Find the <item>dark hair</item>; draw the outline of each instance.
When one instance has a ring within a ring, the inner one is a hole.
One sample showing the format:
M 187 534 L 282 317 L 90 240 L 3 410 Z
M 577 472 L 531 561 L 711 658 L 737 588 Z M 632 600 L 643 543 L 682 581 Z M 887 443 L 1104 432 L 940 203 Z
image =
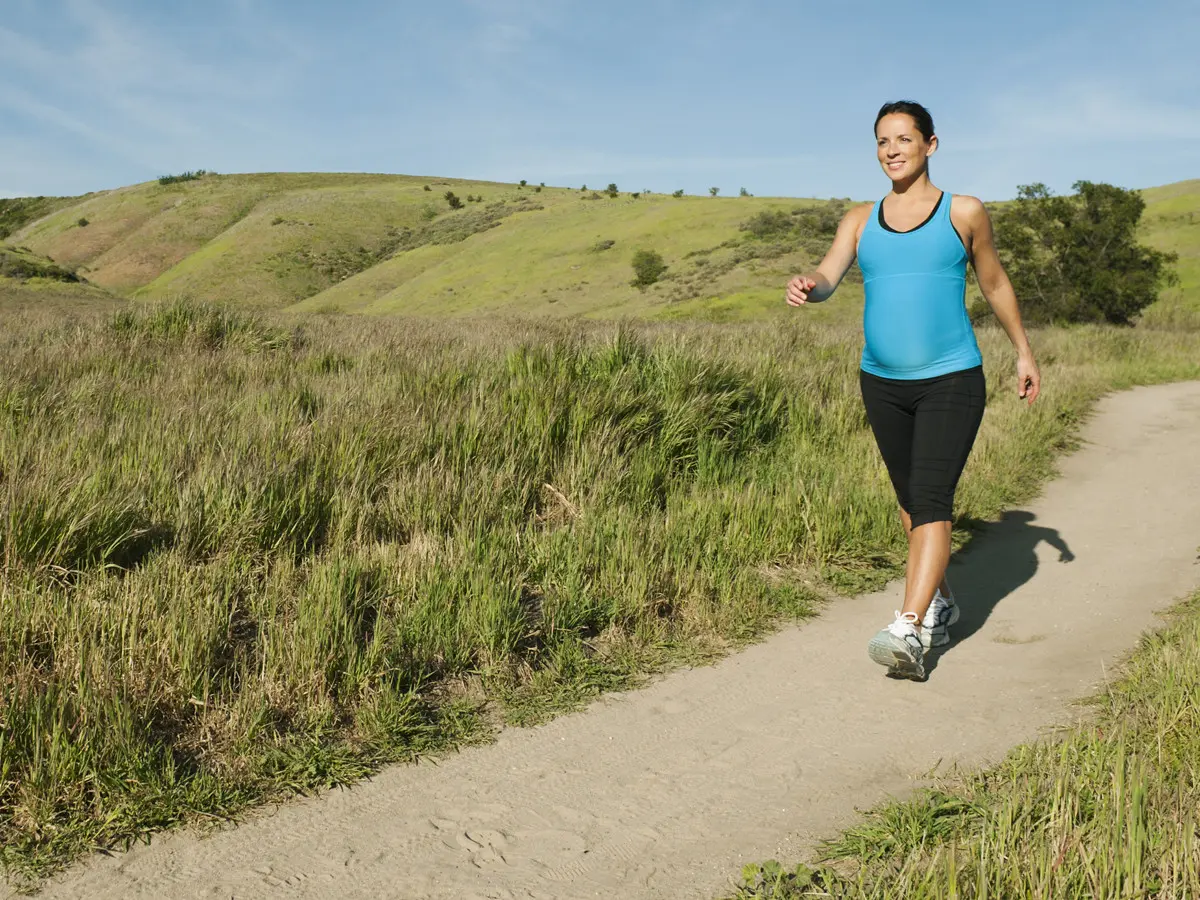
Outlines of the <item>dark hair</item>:
M 934 126 L 932 117 L 929 111 L 922 105 L 913 101 L 903 100 L 883 104 L 875 120 L 875 126 L 876 130 L 881 119 L 888 115 L 902 113 L 911 116 L 915 123 L 917 129 L 927 142 L 934 134 Z

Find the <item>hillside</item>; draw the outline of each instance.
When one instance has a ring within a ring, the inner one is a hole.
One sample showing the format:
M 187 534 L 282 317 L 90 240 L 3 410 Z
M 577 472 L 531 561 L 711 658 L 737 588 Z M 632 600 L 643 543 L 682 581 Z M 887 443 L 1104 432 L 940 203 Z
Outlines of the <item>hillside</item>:
M 1158 249 L 1177 253 L 1179 258 L 1176 268 L 1180 281 L 1178 286 L 1166 289 L 1160 301 L 1146 311 L 1146 321 L 1167 326 L 1177 321 L 1194 322 L 1200 319 L 1200 178 L 1142 191 L 1148 205 L 1141 225 L 1144 239 Z
M 757 318 L 777 309 L 786 277 L 815 260 L 827 244 L 841 202 L 768 198 L 723 198 L 620 194 L 615 199 L 593 191 L 387 175 L 318 174 L 214 175 L 166 186 L 153 182 L 80 198 L 21 228 L 9 240 L 76 270 L 94 284 L 127 297 L 154 299 L 183 295 L 295 311 L 453 315 L 505 312 L 523 315 L 730 319 Z M 1148 318 L 1163 324 L 1200 312 L 1200 221 L 1200 180 L 1147 190 L 1146 240 L 1180 254 L 1181 285 L 1170 290 Z M 669 268 L 663 281 L 644 291 L 631 286 L 630 256 L 641 247 L 661 252 Z M 853 274 L 834 304 L 810 311 L 820 318 L 856 317 L 862 293 Z M 482 197 L 453 211 L 443 196 L 450 189 L 462 200 Z
M 56 311 L 81 312 L 103 308 L 113 308 L 123 302 L 120 298 L 88 283 L 71 270 L 22 248 L 0 245 L 0 312 L 25 314 L 51 310 Z

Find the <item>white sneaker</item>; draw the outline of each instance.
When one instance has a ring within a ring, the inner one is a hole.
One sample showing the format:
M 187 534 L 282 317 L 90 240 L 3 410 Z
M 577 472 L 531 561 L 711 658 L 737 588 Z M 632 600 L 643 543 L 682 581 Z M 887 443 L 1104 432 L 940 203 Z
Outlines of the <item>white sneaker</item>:
M 868 644 L 868 653 L 872 660 L 888 668 L 889 675 L 917 680 L 925 680 L 924 653 L 917 615 L 911 612 L 902 613 L 896 612 L 894 622 L 880 631 Z
M 952 591 L 947 598 L 938 588 L 923 620 L 920 635 L 922 646 L 926 650 L 947 645 L 950 641 L 948 628 L 959 620 L 960 612 Z

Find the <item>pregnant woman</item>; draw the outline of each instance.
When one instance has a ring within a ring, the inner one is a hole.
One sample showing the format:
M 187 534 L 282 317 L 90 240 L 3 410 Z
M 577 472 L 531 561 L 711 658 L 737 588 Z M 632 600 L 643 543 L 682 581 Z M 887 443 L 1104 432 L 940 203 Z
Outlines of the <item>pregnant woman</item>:
M 893 188 L 880 202 L 851 209 L 843 219 L 828 253 L 814 272 L 796 277 L 787 285 L 786 302 L 794 308 L 829 298 L 857 256 L 864 278 L 865 302 L 860 384 L 868 419 L 896 493 L 909 545 L 904 608 L 868 643 L 869 656 L 895 676 L 923 680 L 925 651 L 950 641 L 948 630 L 960 613 L 944 575 L 949 561 L 953 495 L 983 416 L 986 395 L 982 360 L 965 306 L 966 266 L 973 264 L 982 291 L 1017 352 L 1017 394 L 1031 404 L 1040 392 L 1040 374 L 1022 324 L 1015 294 L 996 252 L 989 215 L 978 198 L 941 192 L 930 180 L 929 160 L 939 146 L 930 113 L 918 103 L 903 101 L 885 104 L 875 120 L 877 156 Z

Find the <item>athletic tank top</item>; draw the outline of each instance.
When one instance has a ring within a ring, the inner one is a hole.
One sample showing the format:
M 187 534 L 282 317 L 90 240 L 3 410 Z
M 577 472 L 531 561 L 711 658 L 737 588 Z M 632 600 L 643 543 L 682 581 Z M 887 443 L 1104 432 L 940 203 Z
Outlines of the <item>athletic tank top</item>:
M 924 223 L 907 232 L 897 232 L 884 224 L 881 200 L 875 205 L 861 235 L 857 258 L 865 280 L 864 346 L 861 369 L 879 377 L 908 380 L 934 377 L 982 365 L 982 360 L 965 305 L 967 252 L 950 219 L 951 198 L 944 192 Z

